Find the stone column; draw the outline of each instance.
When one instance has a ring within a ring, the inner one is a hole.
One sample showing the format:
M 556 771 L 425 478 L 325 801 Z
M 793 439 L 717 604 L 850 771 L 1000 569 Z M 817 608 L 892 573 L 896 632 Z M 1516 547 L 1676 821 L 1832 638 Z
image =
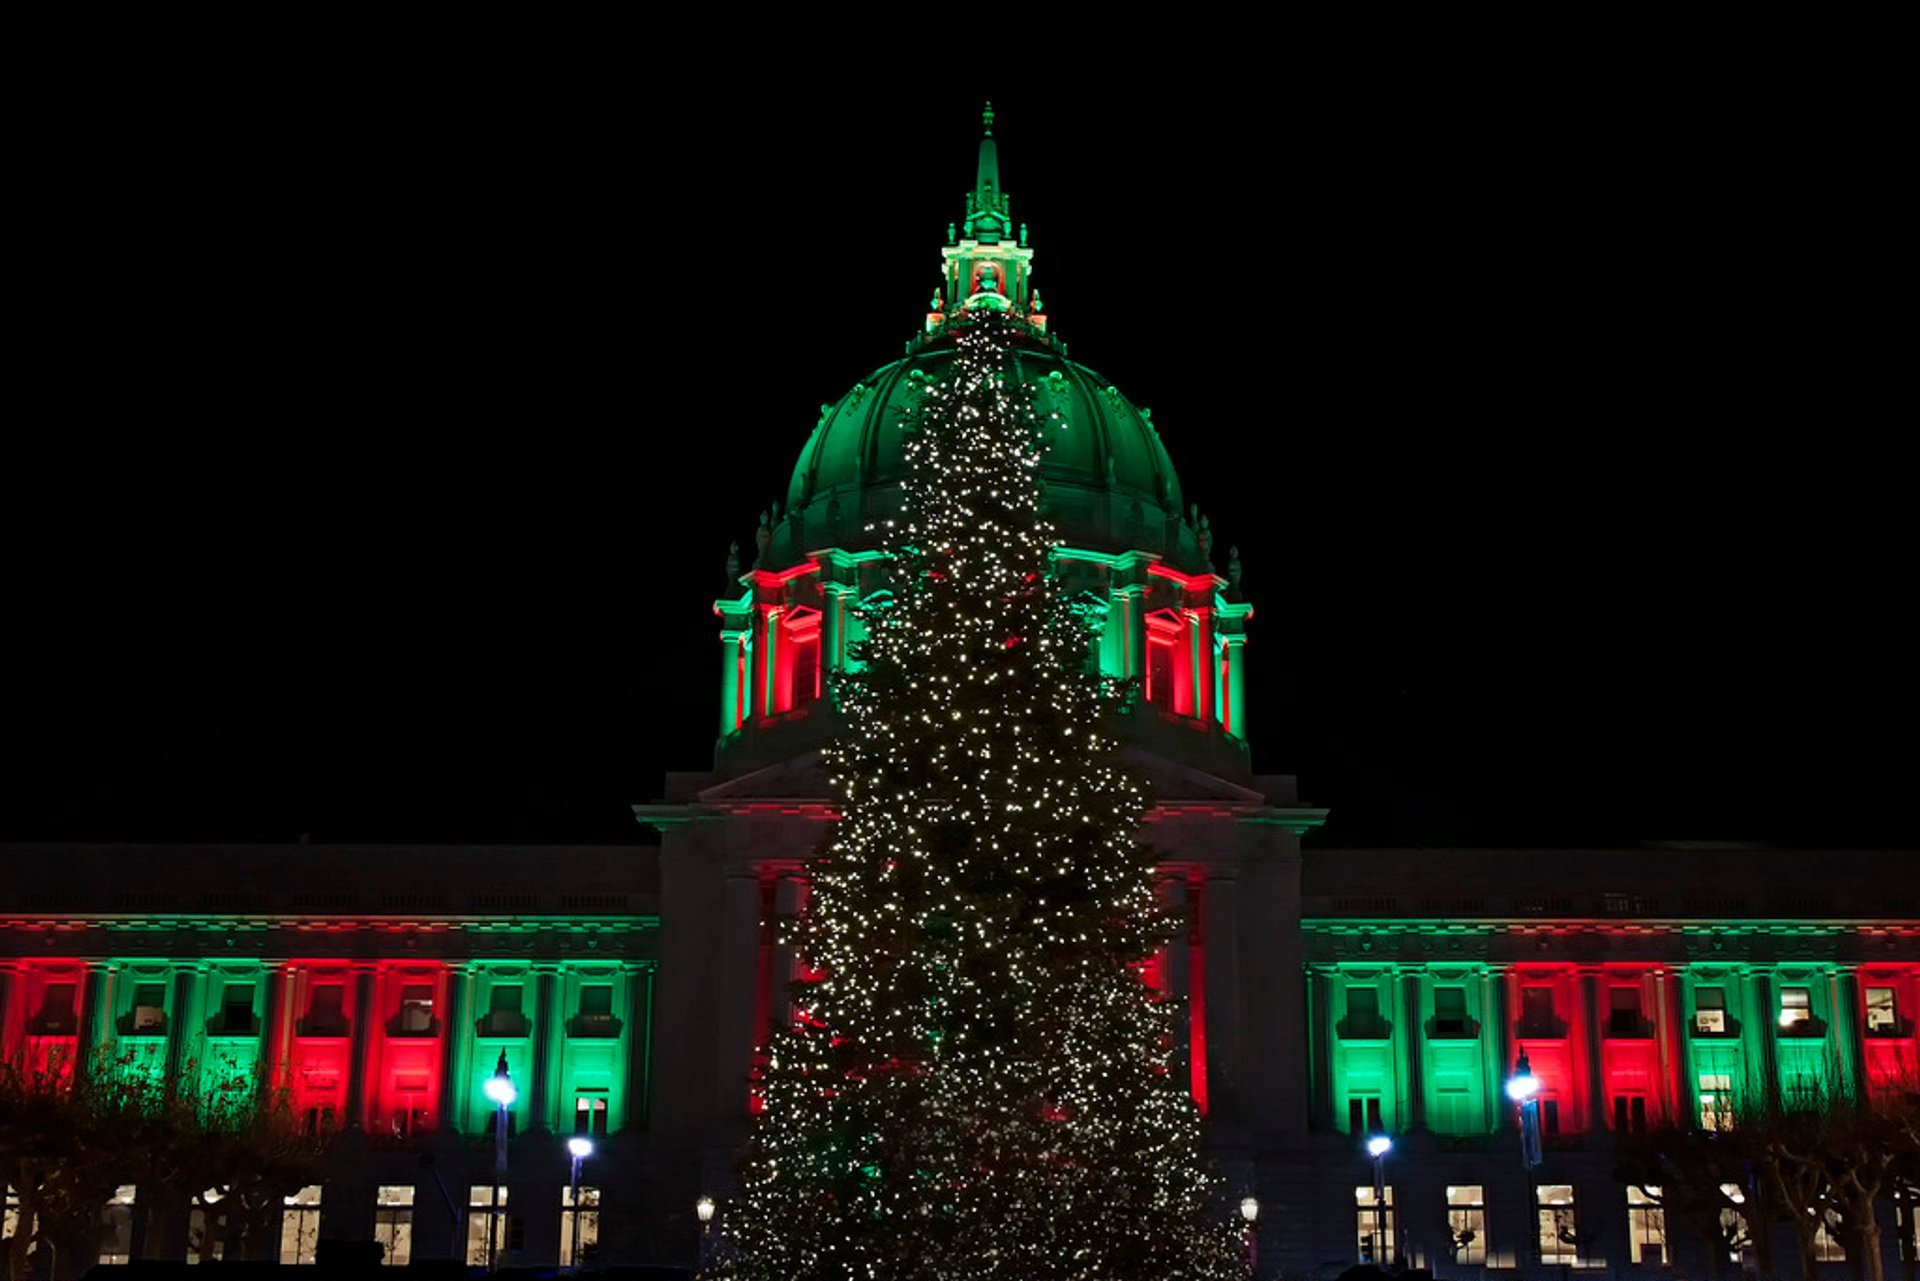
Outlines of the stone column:
M 1242 1045 L 1238 927 L 1239 900 L 1236 868 L 1209 867 L 1201 907 L 1204 930 L 1204 964 L 1207 1010 L 1208 1095 L 1212 1115 L 1217 1127 L 1238 1126 L 1243 1120 L 1240 1096 Z
M 620 1128 L 642 1127 L 646 1124 L 651 1102 L 648 1089 L 653 1030 L 649 1021 L 654 973 L 652 966 L 624 966 L 627 996 L 624 1027 L 626 1054 L 625 1114 L 620 1118 Z M 613 1127 L 614 1119 L 609 1117 L 609 1127 Z
M 775 920 L 769 924 L 774 931 L 767 1026 L 755 1030 L 756 1047 L 776 1030 L 791 1027 L 794 1020 L 792 985 L 797 977 L 797 949 L 790 943 L 781 941 L 802 909 L 807 885 L 798 870 L 781 874 L 775 886 Z
M 1183 1073 L 1181 1080 L 1191 1082 L 1192 1052 L 1189 955 L 1192 933 L 1186 881 L 1179 873 L 1163 873 L 1157 879 L 1156 892 L 1161 906 L 1179 921 L 1179 930 L 1163 949 L 1164 963 L 1163 968 L 1167 998 L 1178 1004 L 1183 1014 L 1175 1021 L 1172 1070 Z
M 1596 1135 L 1608 1129 L 1608 1103 L 1605 1084 L 1603 1031 L 1599 1006 L 1599 974 L 1589 971 L 1582 975 L 1580 988 L 1585 1009 L 1585 1028 L 1587 1043 L 1587 1128 Z
M 709 1111 L 718 1132 L 743 1125 L 748 1113 L 749 1078 L 759 1029 L 754 1026 L 760 973 L 760 887 L 754 871 L 745 868 L 729 871 L 725 880 L 720 955 L 720 986 L 711 1015 L 717 1025 L 713 1060 L 709 1067 L 710 1096 Z
M 367 1083 L 372 1067 L 368 1060 L 371 1045 L 370 1026 L 379 1016 L 375 1001 L 375 977 L 371 970 L 360 968 L 355 976 L 356 990 L 351 1032 L 350 1071 L 345 1117 L 341 1119 L 343 1129 L 353 1130 L 366 1128 L 364 1115 Z
M 746 633 L 740 630 L 721 630 L 720 635 L 722 650 L 721 676 L 722 680 L 719 734 L 723 738 L 734 731 L 743 720 L 741 699 L 750 692 L 742 689 L 740 679 L 742 642 Z
M 1831 1014 L 1828 1042 L 1836 1055 L 1835 1080 L 1839 1089 L 1849 1092 L 1856 1099 L 1864 1100 L 1870 1095 L 1863 1048 L 1864 1026 L 1860 1015 L 1861 1005 L 1857 966 L 1847 965 L 1829 971 L 1829 1009 Z
M 1483 1028 L 1483 1039 L 1487 1048 L 1484 1062 L 1488 1073 L 1487 1096 L 1494 1111 L 1494 1131 L 1509 1131 L 1517 1128 L 1517 1115 L 1505 1092 L 1505 1083 L 1517 1057 L 1512 1032 L 1512 1021 L 1507 1000 L 1508 972 L 1505 966 L 1492 965 L 1483 979 L 1484 1008 L 1487 1027 Z
M 474 1084 L 472 1077 L 473 1021 L 472 1003 L 474 979 L 471 965 L 462 964 L 449 967 L 443 1052 L 443 1090 L 446 1100 L 440 1128 L 463 1134 L 474 1133 L 469 1110 Z
M 553 1126 L 556 1105 L 550 1094 L 559 1088 L 550 1060 L 553 1052 L 556 1011 L 556 977 L 552 966 L 534 966 L 536 993 L 536 1013 L 530 1070 L 531 1078 L 528 1100 L 528 1126 L 530 1132 L 544 1132 Z
M 1424 1021 L 1421 1016 L 1421 976 L 1408 972 L 1402 976 L 1401 984 L 1404 1004 L 1404 1027 L 1407 1033 L 1404 1046 L 1404 1060 L 1407 1101 L 1407 1129 L 1424 1130 L 1428 1124 L 1425 1111 L 1423 1059 L 1425 1046 Z

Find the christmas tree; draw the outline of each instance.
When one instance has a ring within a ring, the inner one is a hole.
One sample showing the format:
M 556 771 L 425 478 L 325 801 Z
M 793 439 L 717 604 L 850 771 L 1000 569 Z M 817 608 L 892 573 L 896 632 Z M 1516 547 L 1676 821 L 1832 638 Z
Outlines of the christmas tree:
M 925 384 L 908 430 L 903 514 L 889 533 L 892 591 L 867 603 L 863 669 L 837 689 L 849 729 L 827 756 L 844 808 L 828 847 L 816 861 L 799 939 L 810 977 L 798 986 L 799 1025 L 775 1043 L 739 1207 L 729 1216 L 726 1276 L 774 1281 L 998 1281 L 1149 1281 L 1246 1276 L 1239 1240 L 1215 1210 L 1201 1160 L 1197 1110 L 1167 1063 L 1176 1012 L 1143 981 L 1143 968 L 1174 926 L 1155 901 L 1149 857 L 1136 840 L 1144 793 L 1120 765 L 1105 719 L 1118 693 L 1089 664 L 1090 630 L 1048 575 L 1052 545 L 1037 471 L 1046 431 L 1011 364 L 1021 322 L 990 312 L 954 324 L 951 372 Z

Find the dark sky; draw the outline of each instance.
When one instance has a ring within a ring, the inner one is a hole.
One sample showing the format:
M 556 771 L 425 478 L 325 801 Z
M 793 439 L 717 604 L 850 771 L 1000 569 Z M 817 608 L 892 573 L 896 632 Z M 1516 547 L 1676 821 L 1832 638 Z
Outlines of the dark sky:
M 1306 50 L 1258 67 L 1189 66 L 1178 93 L 1039 74 L 874 78 L 714 66 L 670 80 L 613 59 L 529 66 L 190 60 L 161 73 L 77 60 L 63 99 L 33 118 L 15 189 L 34 230 L 13 243 L 33 278 L 2 472 L 8 668 L 0 838 L 643 840 L 625 806 L 658 797 L 661 772 L 707 764 L 717 698 L 712 615 L 727 545 L 784 486 L 820 406 L 899 352 L 935 282 L 939 246 L 970 182 L 980 96 L 996 98 L 1004 180 L 1037 248 L 1036 278 L 1073 353 L 1153 411 L 1188 493 L 1246 558 L 1255 761 L 1335 810 L 1326 841 L 1520 844 L 1708 837 L 1836 846 L 1914 844 L 1915 696 L 1909 388 L 1890 400 L 1889 375 L 1912 362 L 1874 300 L 1890 283 L 1894 177 L 1874 134 L 1872 85 L 1711 62 L 1458 67 L 1424 77 Z

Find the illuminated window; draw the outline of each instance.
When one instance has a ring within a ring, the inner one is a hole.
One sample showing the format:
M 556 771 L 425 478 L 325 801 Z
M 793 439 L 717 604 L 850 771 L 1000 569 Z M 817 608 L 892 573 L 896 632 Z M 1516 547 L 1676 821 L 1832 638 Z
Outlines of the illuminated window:
M 9 1183 L 5 1188 L 4 1209 L 0 1214 L 0 1239 L 12 1242 L 18 1229 L 20 1214 L 20 1199 L 16 1188 Z
M 1464 1266 L 1484 1265 L 1486 1261 L 1486 1230 L 1483 1185 L 1457 1185 L 1446 1188 L 1451 1249 L 1454 1253 L 1454 1263 Z
M 412 1185 L 381 1185 L 376 1192 L 375 1240 L 384 1247 L 383 1263 L 398 1266 L 409 1264 L 411 1255 L 411 1235 L 415 1189 Z
M 508 1221 L 507 1208 L 508 1189 L 487 1184 L 478 1184 L 470 1186 L 469 1211 L 467 1216 L 466 1263 L 471 1267 L 488 1268 L 496 1253 L 503 1261 L 511 1249 L 511 1225 Z
M 249 1035 L 255 1032 L 253 1004 L 255 991 L 253 984 L 228 984 L 223 987 L 220 1021 L 220 1032 L 224 1035 Z
M 577 1208 L 573 1200 L 573 1188 L 569 1185 L 561 1188 L 562 1215 L 561 1226 L 560 1267 L 575 1267 L 574 1246 L 576 1230 L 581 1264 L 590 1263 L 596 1258 L 600 1220 L 600 1189 L 582 1185 Z
M 1609 990 L 1609 1035 L 1616 1038 L 1637 1038 L 1647 1035 L 1642 1014 L 1641 990 L 1636 987 L 1617 986 Z
M 1735 1209 L 1722 1207 L 1719 1214 L 1720 1243 L 1729 1262 L 1740 1262 L 1743 1248 L 1752 1244 L 1749 1227 L 1744 1214 Z M 1719 1186 L 1721 1193 L 1736 1206 L 1745 1204 L 1746 1198 L 1743 1190 L 1738 1184 L 1725 1183 Z
M 1891 987 L 1868 987 L 1865 991 L 1866 1014 L 1865 1021 L 1865 1031 L 1868 1036 L 1899 1036 L 1899 1024 L 1895 989 Z
M 224 1210 L 219 1207 L 225 1193 L 219 1188 L 209 1188 L 195 1195 L 190 1210 L 186 1256 L 186 1263 L 194 1264 L 221 1260 L 224 1256 L 226 1227 Z
M 1537 1232 L 1538 1256 L 1542 1264 L 1572 1266 L 1578 1263 L 1577 1230 L 1574 1190 L 1571 1185 L 1541 1185 L 1536 1190 Z
M 133 1034 L 150 1035 L 163 1034 L 166 1030 L 165 997 L 165 985 L 160 983 L 136 984 L 129 1029 Z
M 1434 1036 L 1438 1038 L 1464 1038 L 1472 1035 L 1471 1025 L 1467 1015 L 1465 989 L 1461 987 L 1441 986 L 1434 989 Z
M 1376 1202 L 1374 1185 L 1366 1184 L 1355 1187 L 1356 1207 L 1357 1253 L 1361 1260 L 1384 1264 L 1390 1263 L 1396 1254 L 1393 1244 L 1395 1240 L 1394 1197 L 1392 1184 L 1384 1186 L 1384 1201 Z
M 300 1030 L 301 1035 L 320 1037 L 345 1037 L 349 1030 L 344 1008 L 345 985 L 339 982 L 315 983 L 310 990 L 308 1013 Z
M 1698 1078 L 1701 1129 L 1709 1131 L 1724 1131 L 1733 1129 L 1732 1090 L 1731 1075 L 1723 1073 L 1701 1073 Z
M 1781 1035 L 1807 1035 L 1815 1031 L 1810 1004 L 1810 990 L 1805 987 L 1782 987 L 1778 1022 Z
M 608 1099 L 605 1091 L 583 1091 L 576 1098 L 576 1118 L 575 1133 L 603 1139 L 607 1133 L 608 1115 Z
M 48 983 L 42 993 L 41 1005 L 32 1022 L 30 1029 L 31 1035 L 76 1035 L 78 1030 L 76 1002 L 77 988 L 74 983 Z
M 393 1034 L 403 1036 L 428 1036 L 434 1034 L 434 989 L 432 983 L 409 983 L 402 986 L 399 1009 L 392 1025 Z
M 309 1265 L 316 1262 L 320 1227 L 322 1186 L 307 1185 L 291 1196 L 284 1197 L 279 1262 L 284 1265 Z
M 1660 1187 L 1642 1187 L 1630 1185 L 1627 1190 L 1630 1259 L 1632 1263 L 1653 1267 L 1665 1266 L 1669 1258 L 1664 1211 Z
M 104 1264 L 125 1264 L 130 1262 L 133 1215 L 137 1190 L 135 1185 L 120 1185 L 103 1209 L 101 1219 L 101 1245 L 100 1262 Z
M 1717 987 L 1700 987 L 1695 994 L 1696 1009 L 1695 1018 L 1695 1031 L 1702 1034 L 1719 1035 L 1728 1031 L 1724 988 Z
M 1840 1226 L 1838 1215 L 1831 1209 L 1823 1213 L 1821 1221 L 1816 1229 L 1814 1241 L 1814 1257 L 1818 1262 L 1829 1263 L 1846 1262 L 1847 1256 L 1844 1247 L 1834 1234 Z

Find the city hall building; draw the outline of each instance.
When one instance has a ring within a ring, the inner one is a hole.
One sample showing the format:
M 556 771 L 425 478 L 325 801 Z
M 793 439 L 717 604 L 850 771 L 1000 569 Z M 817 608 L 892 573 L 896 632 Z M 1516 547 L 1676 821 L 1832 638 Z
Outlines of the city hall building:
M 854 385 L 801 437 L 789 488 L 715 611 L 717 742 L 710 771 L 669 775 L 657 801 L 634 807 L 658 847 L 12 846 L 0 852 L 0 1053 L 28 1066 L 128 1055 L 172 1073 L 257 1073 L 284 1090 L 298 1125 L 337 1135 L 325 1179 L 288 1197 L 279 1250 L 287 1263 L 311 1262 L 322 1239 L 381 1240 L 393 1262 L 442 1256 L 538 1265 L 569 1261 L 576 1226 L 589 1263 L 692 1265 L 725 1216 L 733 1169 L 755 1111 L 757 1075 L 797 963 L 774 926 L 804 902 L 807 864 L 836 816 L 818 750 L 838 726 L 831 691 L 862 631 L 857 604 L 887 581 L 873 526 L 901 501 L 901 423 L 922 389 L 950 367 L 952 318 L 990 307 L 1020 325 L 1019 375 L 1060 429 L 1042 465 L 1059 585 L 1100 618 L 1095 663 L 1140 691 L 1118 726 L 1154 800 L 1141 833 L 1188 928 L 1148 977 L 1186 1009 L 1177 1061 L 1206 1120 L 1226 1213 L 1255 1197 L 1261 1274 L 1328 1275 L 1378 1252 L 1458 1275 L 1563 1266 L 1625 1273 L 1704 1272 L 1704 1247 L 1613 1176 L 1612 1137 L 1672 1120 L 1713 1129 L 1743 1094 L 1873 1092 L 1915 1075 L 1920 982 L 1920 885 L 1911 854 L 1684 846 L 1575 850 L 1331 849 L 1314 841 L 1326 813 L 1304 802 L 1293 778 L 1253 773 L 1243 696 L 1256 621 L 1236 560 L 1190 510 L 1156 424 L 1106 377 L 1067 358 L 1032 284 L 1034 252 L 1011 213 L 990 131 L 964 211 L 939 253 L 940 290 L 903 355 Z M 136 1183 L 103 1208 L 103 1258 L 140 1257 L 148 1232 Z M 1524 1169 L 1507 1083 L 1523 1054 L 1537 1081 L 1542 1163 Z M 494 1196 L 494 1081 L 512 1081 L 505 1193 Z M 1888 1207 L 1886 1250 L 1912 1249 L 1912 1206 Z M 568 1137 L 593 1138 L 574 1204 Z M 1373 1135 L 1394 1141 L 1378 1164 L 1365 1147 Z M 203 1253 L 185 1230 L 171 1252 Z

